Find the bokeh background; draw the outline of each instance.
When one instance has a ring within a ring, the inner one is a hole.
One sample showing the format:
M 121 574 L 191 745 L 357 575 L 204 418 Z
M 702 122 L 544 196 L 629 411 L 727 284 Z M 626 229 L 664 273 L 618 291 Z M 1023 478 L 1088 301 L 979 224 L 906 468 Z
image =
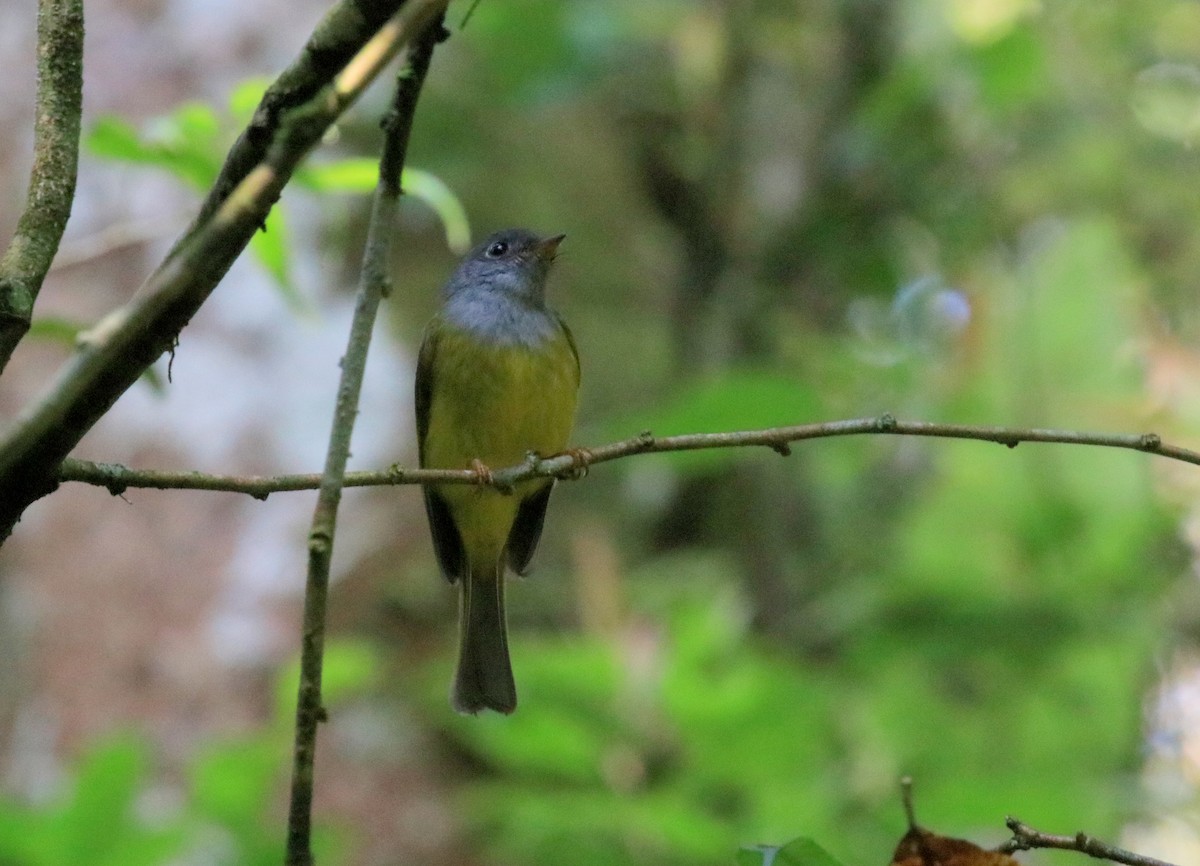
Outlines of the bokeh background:
M 931 828 L 996 844 L 1008 813 L 1053 832 L 1085 830 L 1180 864 L 1200 861 L 1200 604 L 1194 561 L 1200 538 L 1198 470 L 1129 452 L 870 437 L 803 443 L 786 459 L 767 450 L 639 457 L 601 466 L 557 491 L 534 574 L 509 590 L 512 646 L 522 705 L 513 718 L 456 718 L 445 701 L 455 648 L 456 595 L 439 578 L 415 488 L 347 492 L 337 542 L 327 703 L 317 770 L 322 863 L 728 864 L 739 846 L 810 836 L 846 863 L 885 863 L 904 826 L 896 782 L 914 776 L 918 817 Z M 813 0 L 520 0 L 454 4 L 418 112 L 409 164 L 439 177 L 463 206 L 474 237 L 513 224 L 567 234 L 550 293 L 574 330 L 585 365 L 578 444 L 656 433 L 715 431 L 883 414 L 926 420 L 1161 433 L 1168 441 L 1199 446 L 1200 5 L 1190 0 Z M 31 508 L 0 556 L 0 860 L 24 864 L 279 863 L 305 534 L 314 496 L 131 491 L 121 497 L 71 484 Z M 89 0 L 84 124 L 91 132 L 63 253 L 38 303 L 41 324 L 0 381 L 0 411 L 11 418 L 70 352 L 60 339 L 128 298 L 188 220 L 255 87 L 287 64 L 326 7 L 316 0 Z M 136 466 L 267 473 L 319 468 L 365 226 L 367 196 L 312 177 L 284 194 L 275 224 L 185 331 L 172 367 L 127 394 L 79 447 L 78 456 Z M 411 375 L 420 331 L 455 260 L 441 218 L 415 198 L 396 229 L 395 288 L 374 343 L 351 467 L 415 463 Z M 0 42 L 11 73 L 0 78 L 0 227 L 6 237 L 22 204 L 31 150 L 34 6 L 0 1 Z M 388 87 L 380 83 L 313 159 L 324 166 L 373 155 Z

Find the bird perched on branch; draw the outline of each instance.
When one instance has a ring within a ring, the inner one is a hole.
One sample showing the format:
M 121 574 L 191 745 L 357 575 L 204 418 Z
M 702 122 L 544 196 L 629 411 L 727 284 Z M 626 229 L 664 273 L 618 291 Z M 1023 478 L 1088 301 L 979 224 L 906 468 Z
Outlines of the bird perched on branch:
M 507 642 L 504 597 L 505 566 L 520 574 L 526 573 L 540 536 L 554 479 L 534 479 L 518 483 L 510 493 L 491 487 L 489 468 L 520 464 L 530 451 L 546 456 L 564 450 L 573 425 L 580 375 L 578 355 L 570 330 L 544 300 L 545 283 L 563 235 L 543 238 L 520 228 L 496 233 L 467 254 L 443 289 L 443 306 L 426 328 L 418 362 L 415 397 L 421 467 L 477 470 L 481 484 L 425 486 L 424 497 L 436 556 L 447 579 L 461 583 L 460 655 L 450 698 L 456 711 L 475 714 L 484 708 L 511 714 L 517 701 Z

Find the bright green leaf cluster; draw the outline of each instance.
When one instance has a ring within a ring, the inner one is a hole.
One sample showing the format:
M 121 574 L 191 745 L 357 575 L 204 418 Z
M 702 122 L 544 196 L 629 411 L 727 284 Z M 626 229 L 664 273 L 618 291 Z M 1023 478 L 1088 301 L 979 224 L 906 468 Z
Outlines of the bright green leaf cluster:
M 763 845 L 740 849 L 737 858 L 737 866 L 844 866 L 810 838 L 798 838 L 782 846 L 767 846 Z
M 200 194 L 206 192 L 216 180 L 226 152 L 238 130 L 248 122 L 266 87 L 261 79 L 251 79 L 233 90 L 224 113 L 202 103 L 187 103 L 150 123 L 143 132 L 117 116 L 105 116 L 95 122 L 83 142 L 94 155 L 117 162 L 153 167 L 169 173 Z M 251 251 L 294 310 L 303 311 L 308 307 L 292 277 L 292 254 L 283 208 L 274 207 L 251 243 Z M 465 208 L 445 182 L 428 172 L 406 168 L 401 181 L 405 192 L 429 206 L 444 225 L 448 245 L 455 253 L 464 253 L 470 244 L 470 230 Z M 319 194 L 365 194 L 374 189 L 378 176 L 377 162 L 368 158 L 350 157 L 311 164 L 296 173 L 298 185 Z
M 66 791 L 47 804 L 21 804 L 13 798 L 0 798 L 0 862 L 8 866 L 76 866 L 82 862 L 102 866 L 156 866 L 176 862 L 229 862 L 247 866 L 276 866 L 283 861 L 284 847 L 275 806 L 289 776 L 291 751 L 291 729 L 296 683 L 294 677 L 284 677 L 280 684 L 280 709 L 272 726 L 258 732 L 213 743 L 204 748 L 186 769 L 184 806 L 165 815 L 148 816 L 144 801 L 153 778 L 149 745 L 131 735 L 119 735 L 97 743 L 82 758 Z M 363 644 L 332 641 L 327 647 L 325 703 L 332 708 L 362 693 L 374 680 L 377 670 L 375 655 Z M 313 842 L 321 863 L 338 863 L 347 845 L 341 834 L 318 827 Z M 281 700 L 284 693 L 290 693 L 290 703 Z

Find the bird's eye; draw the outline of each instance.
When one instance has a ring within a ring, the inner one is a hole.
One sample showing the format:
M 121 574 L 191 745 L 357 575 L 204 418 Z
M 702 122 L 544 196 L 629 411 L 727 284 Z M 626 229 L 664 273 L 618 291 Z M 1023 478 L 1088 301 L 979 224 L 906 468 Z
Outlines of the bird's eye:
M 490 258 L 497 258 L 501 257 L 507 253 L 509 248 L 508 243 L 501 241 L 497 241 L 489 246 L 485 254 Z

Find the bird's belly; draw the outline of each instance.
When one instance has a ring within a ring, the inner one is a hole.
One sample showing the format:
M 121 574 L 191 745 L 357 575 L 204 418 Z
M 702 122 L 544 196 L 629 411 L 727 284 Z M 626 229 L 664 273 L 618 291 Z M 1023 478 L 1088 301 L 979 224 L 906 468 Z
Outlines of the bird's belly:
M 442 358 L 463 358 L 463 362 L 438 366 L 436 391 L 431 402 L 423 465 L 435 468 L 465 468 L 477 459 L 493 470 L 521 463 L 531 451 L 546 456 L 565 449 L 573 424 L 578 383 L 576 360 L 565 337 L 535 349 L 518 346 L 495 347 L 472 345 L 441 353 Z M 488 487 L 460 485 L 440 485 L 439 493 L 449 506 L 472 559 L 496 558 L 503 549 L 521 501 L 547 482 L 540 479 L 522 482 L 510 496 Z

